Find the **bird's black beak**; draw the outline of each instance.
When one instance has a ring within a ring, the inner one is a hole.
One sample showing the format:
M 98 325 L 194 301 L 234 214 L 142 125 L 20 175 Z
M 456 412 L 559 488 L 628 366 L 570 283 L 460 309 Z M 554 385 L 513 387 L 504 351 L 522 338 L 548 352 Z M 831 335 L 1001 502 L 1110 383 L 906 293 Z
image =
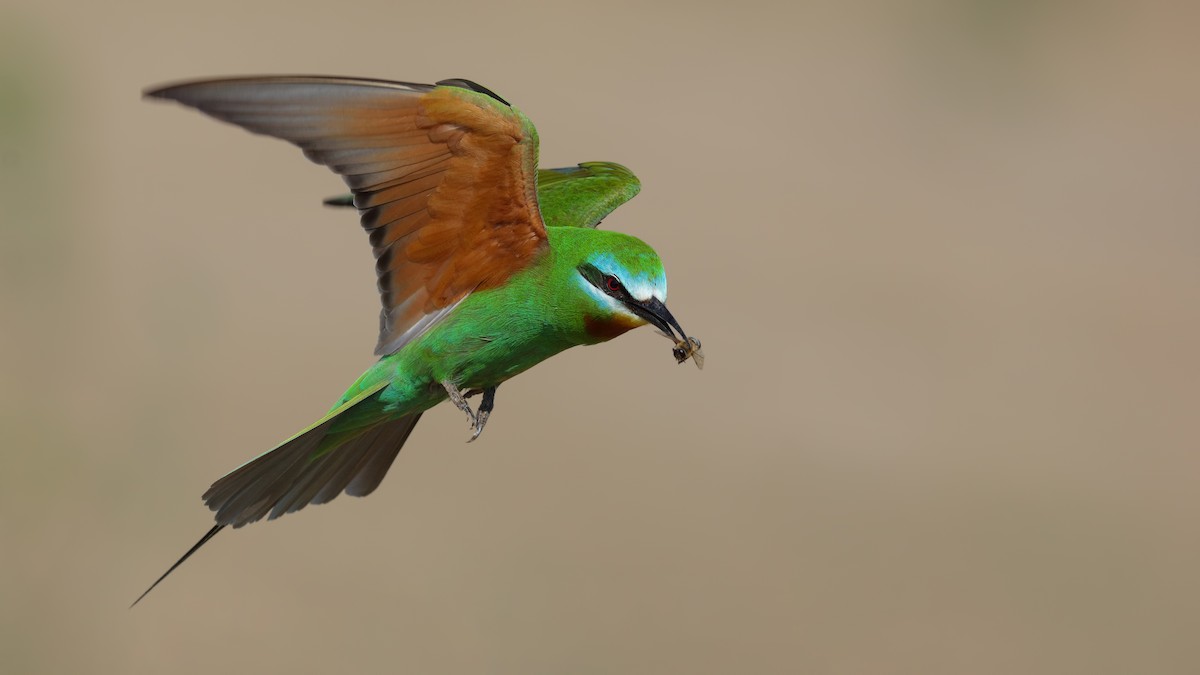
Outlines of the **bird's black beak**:
M 626 303 L 630 310 L 658 328 L 669 338 L 676 341 L 688 342 L 689 338 L 663 302 L 652 296 L 648 301 L 633 300 Z M 674 334 L 676 329 L 678 333 L 678 337 Z

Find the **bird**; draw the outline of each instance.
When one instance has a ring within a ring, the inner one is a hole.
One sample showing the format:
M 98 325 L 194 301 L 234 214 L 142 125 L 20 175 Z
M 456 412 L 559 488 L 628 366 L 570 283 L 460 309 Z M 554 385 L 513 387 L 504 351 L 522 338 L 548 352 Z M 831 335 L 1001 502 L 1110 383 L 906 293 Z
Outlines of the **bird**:
M 703 363 L 699 340 L 688 336 L 666 306 L 667 281 L 659 255 L 647 244 L 632 235 L 597 228 L 601 220 L 640 191 L 640 182 L 628 168 L 612 162 L 585 162 L 573 167 L 538 169 L 538 134 L 528 116 L 486 87 L 461 77 L 428 84 L 333 76 L 249 76 L 188 81 L 147 89 L 146 98 L 176 102 L 251 132 L 281 139 L 299 147 L 308 159 L 339 174 L 352 193 L 325 200 L 326 205 L 356 207 L 374 253 L 381 308 L 375 364 L 357 379 L 323 417 L 292 437 L 215 481 L 202 497 L 216 524 L 132 604 L 132 608 L 218 532 L 328 502 L 342 493 L 363 497 L 376 490 L 424 411 L 447 400 L 466 414 L 472 441 L 479 437 L 494 409 L 497 388 L 507 380 L 569 347 L 602 343 L 640 326 L 651 325 L 674 342 L 675 360 Z M 466 399 L 482 395 L 476 410 Z

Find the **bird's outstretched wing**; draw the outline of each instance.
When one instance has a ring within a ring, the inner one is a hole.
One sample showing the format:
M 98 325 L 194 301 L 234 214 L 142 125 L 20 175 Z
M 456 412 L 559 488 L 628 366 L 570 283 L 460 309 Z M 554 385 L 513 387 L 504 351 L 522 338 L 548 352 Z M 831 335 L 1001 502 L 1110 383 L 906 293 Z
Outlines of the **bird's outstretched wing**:
M 573 167 L 542 169 L 538 171 L 538 197 L 539 209 L 546 226 L 583 227 L 597 227 L 604 218 L 618 207 L 638 194 L 641 188 L 640 181 L 629 169 L 619 164 L 608 162 L 586 162 Z M 351 207 L 355 206 L 353 193 L 326 198 L 323 204 L 335 207 Z
M 546 232 L 536 197 L 537 133 L 527 117 L 488 90 L 467 80 L 445 80 L 434 86 L 354 78 L 300 76 L 268 76 L 196 81 L 146 91 L 147 96 L 173 100 L 253 132 L 284 139 L 300 147 L 308 158 L 340 174 L 351 189 L 374 251 L 383 309 L 376 354 L 392 354 L 446 315 L 470 292 L 497 286 L 547 250 Z
M 553 226 L 588 227 L 595 228 L 612 211 L 638 194 L 641 188 L 640 182 L 630 170 L 619 164 L 608 162 L 586 162 L 573 167 L 546 169 L 538 172 L 538 197 L 541 211 L 545 224 Z

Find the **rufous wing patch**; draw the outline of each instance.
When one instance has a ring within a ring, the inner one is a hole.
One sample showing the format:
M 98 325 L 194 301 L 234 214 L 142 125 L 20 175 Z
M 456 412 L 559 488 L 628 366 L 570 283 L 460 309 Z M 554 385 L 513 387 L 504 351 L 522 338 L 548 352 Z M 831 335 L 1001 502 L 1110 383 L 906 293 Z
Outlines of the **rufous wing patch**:
M 484 93 L 463 88 L 352 78 L 296 76 L 271 76 L 189 82 L 147 92 L 150 96 L 172 99 L 254 132 L 284 139 L 300 147 L 308 158 L 339 173 L 352 190 L 375 254 L 382 309 L 377 354 L 391 354 L 440 319 L 470 291 L 498 286 L 548 248 L 536 196 L 537 133 L 521 112 Z
M 393 302 L 381 329 L 380 346 L 383 353 L 393 351 L 406 330 L 421 319 L 450 307 L 472 291 L 496 287 L 529 264 L 547 245 L 535 194 L 536 136 L 516 112 L 482 95 L 444 86 L 420 97 L 412 124 L 426 133 L 427 143 L 443 152 L 415 165 L 417 176 L 396 178 L 372 191 L 379 216 L 364 215 L 364 226 L 372 228 L 372 242 L 378 254 L 386 249 L 388 256 L 380 258 L 380 287 Z M 366 206 L 360 194 L 356 202 Z

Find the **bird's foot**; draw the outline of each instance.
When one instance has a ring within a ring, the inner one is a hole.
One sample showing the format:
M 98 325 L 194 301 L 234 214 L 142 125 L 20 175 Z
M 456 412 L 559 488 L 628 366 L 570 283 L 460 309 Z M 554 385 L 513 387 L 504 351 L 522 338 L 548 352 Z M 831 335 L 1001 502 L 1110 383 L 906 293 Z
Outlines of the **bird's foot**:
M 469 422 L 473 428 L 478 426 L 476 415 L 472 410 L 466 399 L 455 384 L 449 381 L 443 381 L 442 384 L 449 396 L 451 402 L 468 416 Z
M 472 389 L 463 394 L 454 383 L 445 380 L 442 384 L 446 390 L 451 401 L 461 410 L 467 414 L 473 432 L 468 442 L 472 442 L 480 436 L 494 406 L 496 387 L 492 387 L 482 390 Z M 477 412 L 472 410 L 466 398 L 482 392 L 483 396 Z
M 468 442 L 469 443 L 475 440 L 480 436 L 494 406 L 494 401 L 496 386 L 483 390 L 483 397 L 476 414 L 473 433 Z

